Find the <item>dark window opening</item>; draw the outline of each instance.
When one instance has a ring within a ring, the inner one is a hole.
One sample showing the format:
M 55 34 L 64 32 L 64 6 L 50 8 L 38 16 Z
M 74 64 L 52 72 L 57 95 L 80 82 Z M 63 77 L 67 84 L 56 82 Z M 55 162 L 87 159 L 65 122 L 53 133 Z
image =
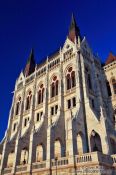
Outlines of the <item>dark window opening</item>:
M 13 131 L 17 130 L 16 129 L 16 122 L 13 127 Z
M 68 109 L 72 108 L 71 107 L 71 100 L 69 98 L 68 103 Z
M 39 113 L 37 113 L 37 121 L 39 121 Z
M 75 97 L 72 99 L 73 105 L 74 108 L 76 105 L 76 99 Z
M 24 121 L 24 125 L 26 128 L 27 124 L 27 119 L 25 119 Z
M 51 107 L 51 115 L 54 115 L 54 107 Z
M 57 104 L 55 107 L 55 114 L 57 114 L 58 106 Z
M 110 86 L 108 80 L 106 83 L 107 88 L 108 96 L 111 96 L 111 91 Z

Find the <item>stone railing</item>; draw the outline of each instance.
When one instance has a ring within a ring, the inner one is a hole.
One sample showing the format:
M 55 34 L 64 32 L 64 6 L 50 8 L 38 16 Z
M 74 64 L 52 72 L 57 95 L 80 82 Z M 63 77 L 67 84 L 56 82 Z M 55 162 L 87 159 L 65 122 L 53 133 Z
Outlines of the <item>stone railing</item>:
M 4 168 L 3 173 L 4 174 L 10 174 L 12 171 L 12 167 L 7 167 L 9 168 Z
M 37 162 L 32 164 L 32 168 L 33 170 L 42 168 L 46 168 L 46 161 L 41 161 L 43 162 Z
M 66 157 L 62 157 L 60 158 L 55 159 L 57 160 L 53 159 L 52 160 L 52 166 L 61 166 L 69 164 L 68 163 L 68 158 Z
M 87 154 L 80 155 L 76 155 L 75 158 L 75 162 L 78 163 L 83 163 L 87 162 L 87 163 L 92 161 L 92 154 L 90 153 L 85 153 Z
M 79 155 L 75 155 L 74 158 L 73 156 L 74 160 L 76 166 L 80 165 L 81 167 L 81 164 L 86 165 L 84 164 L 88 165 L 86 163 L 90 164 L 93 163 L 98 163 L 96 164 L 101 163 L 106 164 L 106 166 L 108 165 L 112 166 L 113 164 L 115 167 L 116 163 L 116 155 L 111 155 L 113 156 L 103 154 L 99 152 L 92 152 L 83 154 Z M 56 159 L 52 159 L 51 162 L 51 168 L 58 167 L 64 166 L 64 167 L 70 164 L 70 159 L 71 159 L 73 158 L 68 156 L 69 157 L 57 157 Z M 48 168 L 46 164 L 46 161 L 40 161 L 42 162 L 38 162 L 32 163 L 32 171 L 36 171 L 41 169 L 45 169 Z M 28 164 L 24 165 L 20 165 L 16 167 L 16 173 L 21 172 L 27 172 L 28 170 Z M 8 168 L 4 169 L 4 174 L 10 174 L 12 170 L 11 168 Z M 72 160 L 71 161 L 72 163 Z
M 27 164 L 25 165 L 20 165 L 16 166 L 16 172 L 23 172 L 27 171 L 27 169 L 28 165 Z
M 24 110 L 23 115 L 25 115 L 29 114 L 31 110 L 29 108 L 28 110 Z
M 35 77 L 35 74 L 30 75 L 28 78 L 27 76 L 26 83 L 26 84 L 31 82 Z
M 70 89 L 65 91 L 65 95 L 66 95 L 70 93 L 74 93 L 76 90 L 76 86 Z
M 50 98 L 49 102 L 51 103 L 58 100 L 58 94 L 57 96 Z

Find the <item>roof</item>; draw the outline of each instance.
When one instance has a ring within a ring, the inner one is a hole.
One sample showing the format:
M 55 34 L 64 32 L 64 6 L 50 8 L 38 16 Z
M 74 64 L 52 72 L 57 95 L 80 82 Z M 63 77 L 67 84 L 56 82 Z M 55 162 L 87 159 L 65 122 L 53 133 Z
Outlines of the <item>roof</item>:
M 112 55 L 114 54 L 110 52 L 108 58 L 106 60 L 105 65 L 107 65 L 113 62 L 114 61 L 116 61 L 116 56 L 114 55 Z

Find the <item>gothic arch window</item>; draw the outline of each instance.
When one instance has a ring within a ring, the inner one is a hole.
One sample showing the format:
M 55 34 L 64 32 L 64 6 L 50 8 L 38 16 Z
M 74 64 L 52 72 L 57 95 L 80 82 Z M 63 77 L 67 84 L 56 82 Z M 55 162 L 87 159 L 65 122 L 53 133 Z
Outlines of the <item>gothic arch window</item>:
M 7 167 L 12 167 L 14 162 L 15 157 L 15 153 L 13 152 L 14 151 L 10 152 L 8 156 Z
M 18 115 L 20 110 L 21 101 L 21 97 L 19 97 L 17 102 L 16 105 L 15 115 Z
M 20 164 L 24 164 L 23 165 L 28 163 L 28 152 L 27 148 L 25 148 L 21 151 L 21 155 Z
M 93 129 L 91 135 L 90 140 L 91 148 L 91 152 L 93 152 L 97 151 L 102 152 L 102 148 L 101 139 L 98 133 L 96 133 Z
M 116 94 L 116 81 L 114 77 L 112 80 L 112 83 L 114 94 Z
M 108 94 L 108 96 L 111 96 L 111 91 L 110 86 L 108 81 L 106 81 L 107 90 Z
M 26 110 L 29 110 L 31 106 L 32 94 L 32 92 L 30 90 L 29 92 L 26 99 Z
M 57 76 L 54 76 L 52 80 L 51 87 L 51 98 L 57 96 L 58 94 L 58 86 L 59 82 L 58 81 Z
M 36 149 L 36 161 L 38 162 L 43 161 L 44 157 L 43 159 L 43 145 L 41 144 L 37 146 Z
M 69 67 L 67 71 L 66 77 L 66 81 L 67 89 L 68 90 L 76 86 L 75 74 L 75 70 L 74 72 L 72 67 Z
M 83 152 L 83 143 L 82 136 L 83 135 L 79 134 L 77 136 L 77 152 L 78 154 L 82 154 Z
M 38 104 L 39 104 L 43 103 L 44 95 L 44 87 L 42 83 L 39 88 L 38 95 Z
M 92 85 L 90 72 L 89 72 L 88 68 L 85 68 L 86 75 L 87 79 L 87 85 L 88 89 L 92 90 Z
M 61 143 L 59 139 L 56 139 L 54 145 L 54 157 L 57 158 L 61 157 Z

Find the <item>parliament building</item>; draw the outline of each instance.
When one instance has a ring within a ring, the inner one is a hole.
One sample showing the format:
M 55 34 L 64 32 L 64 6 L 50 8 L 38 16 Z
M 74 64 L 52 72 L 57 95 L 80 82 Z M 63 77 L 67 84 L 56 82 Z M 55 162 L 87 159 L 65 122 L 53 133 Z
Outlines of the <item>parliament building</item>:
M 9 119 L 7 129 L 4 137 L 0 144 L 0 175 L 116 175 L 116 56 L 110 53 L 104 65 L 101 62 L 97 55 L 93 53 L 85 37 L 81 36 L 80 30 L 73 15 L 67 37 L 62 47 L 58 49 L 55 53 L 49 56 L 40 64 L 36 64 L 33 49 L 32 49 L 25 67 L 17 79 L 15 85 L 11 108 L 9 114 Z

